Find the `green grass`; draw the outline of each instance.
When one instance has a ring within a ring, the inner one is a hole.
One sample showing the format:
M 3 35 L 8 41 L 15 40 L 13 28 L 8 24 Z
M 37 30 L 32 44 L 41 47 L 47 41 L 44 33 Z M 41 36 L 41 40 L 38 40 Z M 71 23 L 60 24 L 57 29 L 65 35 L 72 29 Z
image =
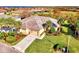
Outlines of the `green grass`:
M 70 39 L 69 49 L 71 53 L 74 53 L 79 52 L 79 40 L 78 40 L 71 36 L 69 35 L 61 34 L 57 36 L 52 36 L 54 35 L 50 36 L 46 35 L 42 40 L 38 40 L 38 39 L 33 42 L 26 50 L 25 52 L 30 53 L 53 53 L 53 49 L 51 48 L 55 45 L 54 44 L 58 43 L 63 46 L 63 45 L 66 46 L 67 46 L 67 41 L 68 37 L 70 37 L 69 41 Z

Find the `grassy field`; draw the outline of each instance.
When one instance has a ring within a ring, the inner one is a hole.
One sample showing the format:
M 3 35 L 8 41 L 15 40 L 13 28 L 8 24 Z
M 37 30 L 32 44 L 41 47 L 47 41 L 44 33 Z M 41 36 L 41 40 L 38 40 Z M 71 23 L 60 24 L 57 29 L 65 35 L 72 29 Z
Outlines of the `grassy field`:
M 69 35 L 61 34 L 57 36 L 52 36 L 54 35 L 50 36 L 46 35 L 42 40 L 36 40 L 27 48 L 25 52 L 28 53 L 53 53 L 53 51 L 52 47 L 57 43 L 58 43 L 62 46 L 65 45 L 63 46 L 67 46 L 67 39 L 71 40 L 70 41 L 69 47 L 69 51 L 72 53 L 78 53 L 79 51 L 79 40 L 78 40 L 71 36 Z

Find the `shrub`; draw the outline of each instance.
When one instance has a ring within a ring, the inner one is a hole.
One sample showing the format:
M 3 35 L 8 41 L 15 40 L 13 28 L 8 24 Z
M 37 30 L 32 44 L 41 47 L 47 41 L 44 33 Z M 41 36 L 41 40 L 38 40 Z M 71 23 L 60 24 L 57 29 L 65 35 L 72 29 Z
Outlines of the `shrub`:
M 17 32 L 9 31 L 8 34 L 10 36 L 14 36 L 16 33 Z
M 66 27 L 62 26 L 62 32 L 67 33 L 68 33 L 68 27 Z
M 0 33 L 0 38 L 1 40 L 4 36 L 4 35 L 1 31 Z
M 79 19 L 76 23 L 77 28 L 79 28 Z
M 6 39 L 7 42 L 12 43 L 16 41 L 16 38 L 12 36 L 8 36 Z
M 69 24 L 68 20 L 65 20 L 64 23 L 64 25 L 69 25 Z
M 61 17 L 58 21 L 58 23 L 62 25 L 64 21 L 63 17 L 62 19 Z
M 50 30 L 52 31 L 50 32 L 55 32 L 55 28 L 53 27 L 52 26 Z

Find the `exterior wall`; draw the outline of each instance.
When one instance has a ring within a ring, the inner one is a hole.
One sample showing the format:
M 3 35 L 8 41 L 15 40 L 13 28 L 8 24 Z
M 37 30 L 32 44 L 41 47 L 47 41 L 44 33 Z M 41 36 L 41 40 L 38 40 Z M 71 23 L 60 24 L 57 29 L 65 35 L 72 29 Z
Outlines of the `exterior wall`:
M 20 32 L 22 32 L 22 34 L 26 35 L 30 34 L 39 36 L 37 34 L 38 31 L 32 31 L 28 29 L 20 29 Z
M 39 38 L 37 39 L 43 39 L 43 38 L 45 35 L 44 29 L 41 29 L 38 33 Z
M 33 35 L 39 36 L 37 35 L 38 33 L 38 31 L 31 31 L 29 32 Z
M 46 34 L 45 35 L 45 31 L 38 39 L 43 39 Z
M 44 33 L 44 29 L 40 29 L 42 30 L 39 30 L 38 35 L 39 37 L 43 31 Z
M 20 28 L 20 32 L 22 32 L 22 34 L 27 35 L 29 34 L 30 30 L 28 29 L 23 29 L 25 30 L 21 29 Z
M 28 29 L 22 30 L 24 29 L 20 29 L 20 32 L 22 32 L 22 34 L 26 35 L 30 34 L 35 35 L 39 37 L 38 39 L 43 39 L 43 38 L 45 35 L 44 29 L 42 29 L 38 31 L 32 31 Z

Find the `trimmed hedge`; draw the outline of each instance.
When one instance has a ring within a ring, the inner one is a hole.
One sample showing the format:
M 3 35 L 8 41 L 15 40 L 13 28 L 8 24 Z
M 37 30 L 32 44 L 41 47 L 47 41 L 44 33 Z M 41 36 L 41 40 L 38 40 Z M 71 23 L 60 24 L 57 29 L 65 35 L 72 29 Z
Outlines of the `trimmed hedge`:
M 16 38 L 12 36 L 8 36 L 6 39 L 7 42 L 12 43 L 16 41 Z

